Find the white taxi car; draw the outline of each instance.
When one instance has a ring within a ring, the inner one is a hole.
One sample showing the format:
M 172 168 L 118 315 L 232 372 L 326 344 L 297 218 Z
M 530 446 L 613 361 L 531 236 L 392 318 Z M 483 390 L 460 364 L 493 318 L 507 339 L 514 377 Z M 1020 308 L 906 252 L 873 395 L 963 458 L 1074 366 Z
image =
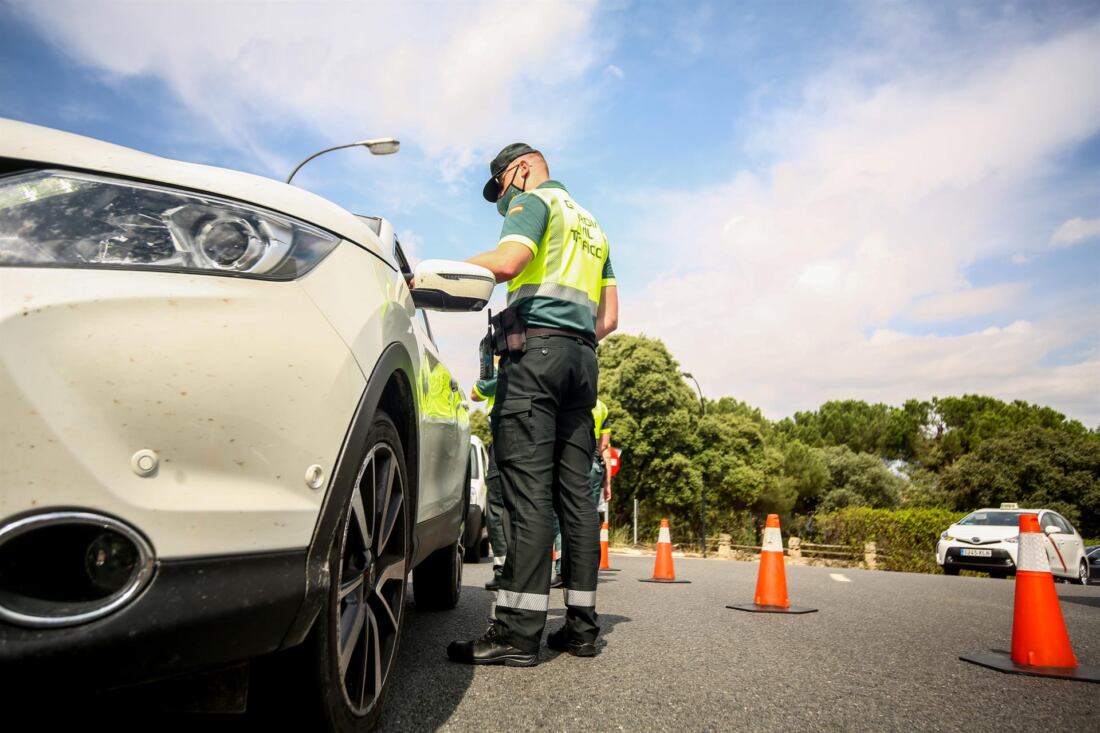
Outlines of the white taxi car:
M 0 678 L 84 693 L 187 674 L 239 670 L 254 658 L 278 652 L 290 668 L 274 678 L 296 681 L 293 693 L 273 700 L 318 711 L 318 729 L 366 730 L 378 717 L 403 626 L 408 576 L 419 608 L 453 608 L 461 586 L 463 525 L 468 499 L 469 420 L 457 384 L 442 362 L 420 305 L 448 311 L 483 308 L 494 286 L 491 272 L 461 263 L 422 263 L 415 276 L 429 287 L 409 292 L 412 273 L 389 223 L 355 215 L 309 192 L 259 176 L 169 160 L 58 131 L 0 119 Z
M 936 561 L 947 575 L 957 575 L 961 569 L 985 572 L 992 577 L 1001 578 L 1015 574 L 1018 539 L 1019 516 L 1024 513 L 1037 514 L 1046 539 L 1046 549 L 1053 575 L 1082 584 L 1087 583 L 1089 576 L 1089 564 L 1085 555 L 1083 540 L 1070 523 L 1057 512 L 1044 509 L 1021 509 L 1015 504 L 1003 504 L 997 509 L 981 509 L 969 514 L 943 532 L 937 544 Z

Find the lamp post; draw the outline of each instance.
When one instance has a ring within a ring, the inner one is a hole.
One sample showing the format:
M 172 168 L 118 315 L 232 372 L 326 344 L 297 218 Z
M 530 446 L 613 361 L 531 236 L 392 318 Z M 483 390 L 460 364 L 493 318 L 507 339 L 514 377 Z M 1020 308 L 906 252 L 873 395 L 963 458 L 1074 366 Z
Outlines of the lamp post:
M 286 179 L 286 183 L 290 183 L 298 171 L 307 163 L 317 157 L 326 153 L 341 149 L 361 146 L 367 148 L 373 155 L 388 155 L 398 152 L 400 145 L 399 141 L 393 138 L 373 138 L 336 146 L 324 149 L 314 153 L 300 162 Z
M 701 510 L 702 532 L 702 549 L 703 557 L 707 558 L 706 533 L 706 488 L 705 481 L 701 491 Z M 689 372 L 681 372 L 682 376 L 693 381 L 699 394 L 700 405 L 700 426 L 705 414 L 705 401 L 702 394 L 701 388 L 696 378 Z

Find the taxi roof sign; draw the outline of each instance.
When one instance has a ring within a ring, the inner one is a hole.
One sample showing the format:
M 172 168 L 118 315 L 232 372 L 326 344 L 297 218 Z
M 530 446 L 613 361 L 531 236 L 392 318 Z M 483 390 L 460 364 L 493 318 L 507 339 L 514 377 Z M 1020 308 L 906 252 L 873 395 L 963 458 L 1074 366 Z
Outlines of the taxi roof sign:
M 1000 510 L 1016 510 L 1019 508 L 1018 503 L 1000 503 Z

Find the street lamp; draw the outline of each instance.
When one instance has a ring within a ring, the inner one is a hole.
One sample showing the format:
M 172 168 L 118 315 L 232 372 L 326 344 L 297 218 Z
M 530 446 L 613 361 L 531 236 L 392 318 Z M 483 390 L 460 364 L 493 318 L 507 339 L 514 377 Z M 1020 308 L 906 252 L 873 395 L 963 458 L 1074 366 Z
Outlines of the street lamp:
M 701 491 L 701 509 L 702 531 L 702 548 L 703 556 L 705 559 L 707 555 L 706 536 L 706 488 L 705 481 Z M 705 402 L 697 379 L 689 372 L 681 372 L 682 376 L 693 381 L 695 385 L 699 396 L 701 413 L 700 424 L 705 416 Z
M 298 171 L 309 161 L 326 153 L 341 149 L 360 146 L 365 147 L 374 155 L 388 155 L 398 152 L 400 145 L 399 141 L 393 138 L 373 138 L 327 148 L 319 151 L 302 160 L 294 169 L 285 182 L 289 184 Z

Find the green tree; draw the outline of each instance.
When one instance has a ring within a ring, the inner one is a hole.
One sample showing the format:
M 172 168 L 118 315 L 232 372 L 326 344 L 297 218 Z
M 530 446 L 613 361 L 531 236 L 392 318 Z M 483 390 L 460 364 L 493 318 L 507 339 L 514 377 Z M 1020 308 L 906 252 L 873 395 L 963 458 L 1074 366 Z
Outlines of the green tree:
M 1100 535 L 1100 436 L 1088 432 L 1034 426 L 999 437 L 984 440 L 975 451 L 960 458 L 941 474 L 941 487 L 958 511 L 967 511 L 986 506 L 996 506 L 1003 502 L 1017 502 L 1022 506 L 1057 509 L 1075 524 L 1080 532 L 1087 537 Z
M 891 473 L 880 457 L 867 453 L 854 453 L 846 445 L 825 449 L 825 461 L 829 471 L 832 489 L 826 496 L 824 502 L 827 509 L 856 505 L 877 508 L 894 508 L 900 503 L 901 489 L 905 481 Z
M 484 411 L 480 410 L 470 410 L 470 428 L 472 434 L 480 438 L 487 448 L 492 445 L 492 437 L 488 417 Z
M 689 517 L 698 505 L 703 484 L 701 470 L 691 461 L 693 444 L 697 445 L 698 402 L 680 375 L 679 366 L 661 341 L 643 336 L 615 335 L 601 343 L 598 354 L 600 370 L 600 395 L 609 408 L 614 444 L 624 450 L 624 459 L 616 481 L 618 501 L 615 508 L 622 519 L 629 515 L 631 499 L 636 497 L 654 508 Z

